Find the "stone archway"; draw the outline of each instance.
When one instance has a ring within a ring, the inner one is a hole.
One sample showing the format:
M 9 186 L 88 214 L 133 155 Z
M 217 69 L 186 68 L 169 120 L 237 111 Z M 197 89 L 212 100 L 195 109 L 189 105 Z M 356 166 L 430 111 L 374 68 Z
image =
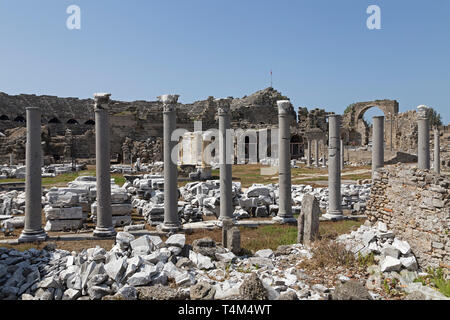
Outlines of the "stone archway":
M 396 130 L 393 123 L 394 123 L 399 111 L 399 103 L 395 100 L 373 100 L 375 101 L 362 102 L 358 102 L 351 105 L 346 111 L 343 118 L 343 126 L 349 133 L 349 137 L 351 141 L 355 142 L 356 145 L 366 145 L 368 142 L 370 133 L 368 125 L 364 121 L 364 115 L 370 108 L 378 108 L 385 114 L 385 120 L 393 124 L 392 130 L 388 130 L 390 127 L 385 126 L 385 138 L 386 140 L 390 139 L 392 131 L 392 136 L 396 137 Z

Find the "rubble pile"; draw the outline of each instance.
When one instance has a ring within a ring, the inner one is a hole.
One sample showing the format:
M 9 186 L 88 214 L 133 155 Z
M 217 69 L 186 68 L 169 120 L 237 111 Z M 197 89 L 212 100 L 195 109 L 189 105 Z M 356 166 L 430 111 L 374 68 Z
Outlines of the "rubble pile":
M 373 255 L 376 264 L 368 267 L 367 271 L 370 275 L 366 282 L 366 287 L 371 290 L 383 287 L 383 279 L 394 279 L 401 285 L 405 292 L 411 294 L 415 292 L 420 294 L 423 299 L 447 299 L 442 294 L 437 291 L 423 285 L 419 282 L 413 282 L 420 276 L 425 276 L 428 274 L 421 270 L 417 260 L 408 242 L 397 238 L 394 233 L 387 228 L 386 224 L 380 221 L 376 224 L 372 226 L 370 222 L 366 221 L 366 223 L 350 233 L 339 236 L 337 241 L 345 244 L 347 249 L 354 253 L 356 257 L 360 256 L 365 258 L 369 255 Z
M 116 236 L 115 245 L 108 251 L 100 247 L 85 249 L 78 253 L 57 249 L 50 244 L 42 250 L 30 249 L 23 252 L 12 249 L 0 248 L 0 299 L 43 300 L 106 300 L 201 299 L 276 300 L 369 299 L 382 299 L 379 288 L 384 277 L 397 277 L 407 293 L 427 299 L 448 299 L 436 290 L 413 281 L 419 276 L 427 274 L 419 270 L 408 243 L 398 239 L 381 223 L 374 227 L 363 225 L 356 231 L 339 237 L 338 241 L 346 244 L 355 254 L 376 254 L 378 265 L 369 266 L 367 271 L 370 275 L 367 280 L 359 276 L 354 280 L 343 274 L 337 275 L 335 284 L 324 285 L 324 279 L 320 277 L 312 279 L 306 270 L 299 268 L 300 262 L 313 258 L 312 250 L 300 244 L 278 246 L 276 251 L 265 249 L 257 251 L 250 255 L 235 254 L 209 238 L 197 239 L 189 246 L 184 234 L 174 234 L 164 241 L 158 236 L 147 235 L 136 238 L 128 232 L 119 232 Z

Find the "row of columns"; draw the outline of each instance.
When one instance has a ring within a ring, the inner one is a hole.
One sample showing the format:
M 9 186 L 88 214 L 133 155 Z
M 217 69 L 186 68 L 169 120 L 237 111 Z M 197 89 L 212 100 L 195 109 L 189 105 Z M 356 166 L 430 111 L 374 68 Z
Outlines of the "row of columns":
M 314 163 L 316 167 L 320 166 L 319 160 L 320 156 L 320 139 L 312 139 L 308 138 L 307 141 L 308 146 L 307 147 L 307 166 L 310 167 L 312 166 L 312 142 L 314 141 L 315 154 L 314 155 Z M 325 153 L 322 160 L 322 165 L 326 167 L 326 160 Z M 322 143 L 325 145 L 325 142 Z
M 35 107 L 28 107 L 26 111 L 27 119 L 26 165 L 26 182 L 25 225 L 18 242 L 44 241 L 48 235 L 42 228 L 42 213 L 41 198 L 42 194 L 41 175 L 41 110 Z M 113 237 L 116 233 L 112 224 L 110 170 L 109 103 L 110 93 L 94 94 L 94 103 L 96 134 L 97 214 L 97 223 L 93 236 L 104 237 Z M 181 228 L 178 212 L 177 162 L 172 160 L 172 153 L 176 143 L 171 136 L 176 127 L 176 106 L 179 95 L 163 95 L 158 98 L 163 104 L 164 140 L 164 221 L 161 227 L 162 231 L 172 232 Z M 274 220 L 286 223 L 295 222 L 292 212 L 291 193 L 290 116 L 291 104 L 289 100 L 277 101 L 279 126 L 278 144 L 279 148 L 279 211 Z M 219 122 L 220 180 L 220 220 L 232 219 L 234 209 L 232 203 L 232 160 L 227 158 L 232 156 L 231 144 L 227 142 L 230 137 L 230 99 L 217 99 Z M 343 161 L 343 141 L 341 137 L 341 115 L 329 115 L 329 145 L 328 149 L 329 193 L 329 208 L 324 217 L 334 220 L 342 219 L 343 215 L 341 201 L 341 173 Z M 419 114 L 418 165 L 419 169 L 430 169 L 428 107 L 418 106 Z M 373 128 L 373 136 L 372 171 L 384 166 L 384 117 L 374 117 Z M 434 162 L 435 171 L 440 172 L 439 131 L 435 130 L 435 151 Z M 308 165 L 311 160 L 311 140 L 308 138 Z M 318 164 L 319 140 L 316 140 L 316 164 Z

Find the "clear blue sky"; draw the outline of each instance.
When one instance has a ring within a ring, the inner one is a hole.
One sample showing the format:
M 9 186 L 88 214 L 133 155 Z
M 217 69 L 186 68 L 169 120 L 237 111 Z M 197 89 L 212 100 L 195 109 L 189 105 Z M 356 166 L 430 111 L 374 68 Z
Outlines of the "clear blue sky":
M 111 92 L 114 100 L 155 100 L 158 95 L 166 93 L 179 93 L 181 102 L 187 103 L 213 96 L 218 97 L 242 97 L 269 86 L 271 68 L 273 72 L 274 88 L 291 98 L 294 106 L 321 107 L 341 114 L 349 103 L 378 99 L 397 99 L 403 112 L 424 103 L 441 112 L 445 123 L 450 123 L 450 0 L 419 1 L 415 0 L 339 0 L 290 0 L 269 1 L 263 0 L 128 0 L 52 0 L 0 0 L 0 90 L 9 94 L 30 93 L 86 98 L 92 96 L 94 92 Z M 81 9 L 81 30 L 66 29 L 66 7 L 76 3 Z M 366 9 L 371 3 L 381 7 L 381 30 L 368 30 Z

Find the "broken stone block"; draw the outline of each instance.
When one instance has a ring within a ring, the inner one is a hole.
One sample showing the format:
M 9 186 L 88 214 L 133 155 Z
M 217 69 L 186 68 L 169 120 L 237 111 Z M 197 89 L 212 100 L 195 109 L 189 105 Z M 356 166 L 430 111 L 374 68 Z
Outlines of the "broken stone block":
M 398 259 L 399 255 L 400 255 L 400 251 L 396 248 L 391 245 L 386 245 L 381 249 L 381 253 L 383 257 L 387 257 L 388 256 L 392 257 L 396 259 Z
M 81 228 L 83 224 L 83 222 L 80 218 L 80 220 L 48 220 L 44 228 L 45 231 L 58 231 L 73 230 L 77 230 Z
M 133 209 L 131 203 L 118 203 L 114 204 L 111 204 L 111 208 L 112 216 L 121 216 L 130 215 Z M 96 215 L 97 213 L 97 202 L 94 202 L 91 206 L 91 211 L 92 215 Z
M 119 245 L 122 250 L 127 250 L 130 245 L 130 244 L 135 238 L 133 235 L 127 232 L 118 232 L 116 236 L 116 243 L 119 244 Z
M 105 268 L 106 272 L 110 278 L 117 282 L 121 279 L 123 272 L 126 270 L 127 266 L 127 259 L 125 258 L 118 258 L 120 259 L 113 260 L 106 264 L 105 263 Z
M 46 219 L 49 220 L 62 220 L 66 219 L 75 220 L 79 220 L 83 218 L 82 212 L 82 208 L 80 207 L 54 208 L 56 207 L 46 206 L 44 209 Z
M 402 264 L 400 260 L 392 257 L 390 256 L 386 256 L 381 262 L 380 268 L 382 273 L 383 272 L 400 271 Z
M 303 243 L 309 245 L 318 238 L 319 230 L 319 221 L 320 209 L 318 201 L 314 195 L 310 194 L 306 194 L 303 198 L 302 203 L 301 212 L 298 219 L 298 239 L 299 243 Z
M 413 256 L 409 256 L 411 257 L 404 257 L 400 258 L 400 261 L 401 263 L 407 270 L 412 271 L 417 271 L 418 269 L 418 265 L 415 257 Z
M 402 241 L 396 238 L 392 244 L 393 247 L 397 249 L 404 255 L 408 254 L 411 252 L 411 248 L 409 244 L 405 241 Z
M 233 253 L 237 255 L 240 253 L 241 249 L 241 240 L 240 231 L 238 227 L 234 227 L 227 231 L 227 242 L 226 247 Z
M 175 246 L 180 248 L 184 247 L 186 240 L 186 238 L 184 234 L 174 234 L 167 239 L 165 243 L 168 246 Z
M 264 258 L 269 258 L 269 259 L 274 257 L 274 252 L 270 249 L 263 249 L 256 252 L 255 252 L 254 256 Z
M 148 254 L 153 251 L 155 247 L 149 235 L 144 235 L 130 242 L 130 245 L 133 251 L 135 251 L 138 247 L 145 248 L 146 254 Z

